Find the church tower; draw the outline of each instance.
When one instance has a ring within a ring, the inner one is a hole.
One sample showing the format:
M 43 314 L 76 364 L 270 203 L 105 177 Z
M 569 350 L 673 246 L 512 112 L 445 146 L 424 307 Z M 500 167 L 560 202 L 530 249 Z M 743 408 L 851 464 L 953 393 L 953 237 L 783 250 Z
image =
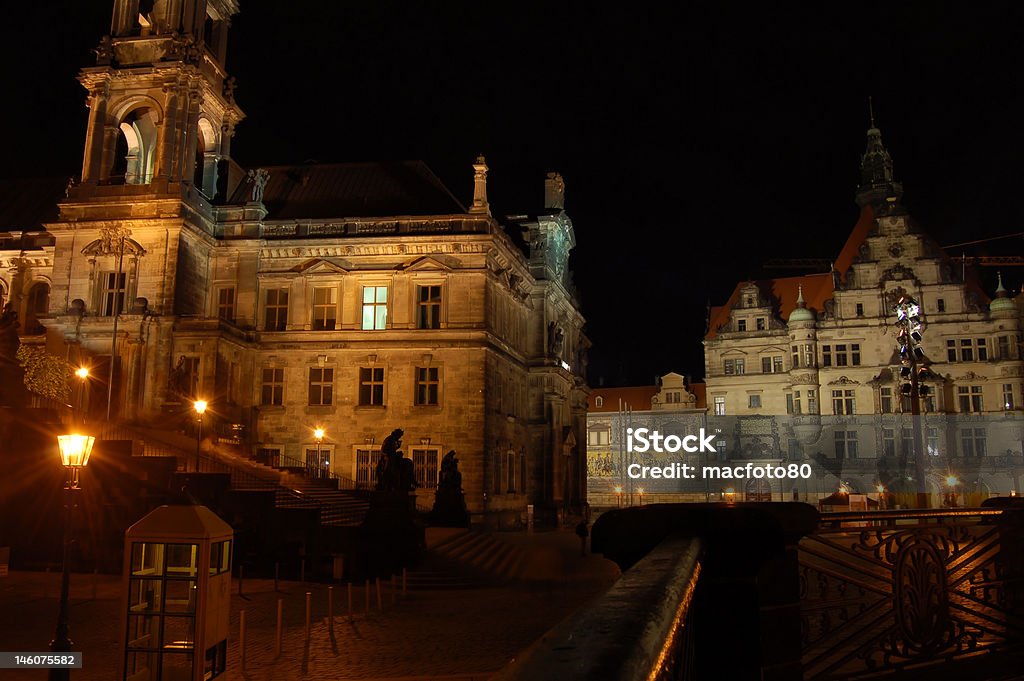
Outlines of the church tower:
M 96 65 L 84 67 L 77 78 L 86 90 L 89 115 L 85 136 L 81 177 L 70 181 L 58 221 L 48 226 L 56 241 L 53 285 L 50 301 L 51 332 L 77 348 L 77 357 L 93 366 L 98 383 L 107 383 L 106 395 L 92 395 L 92 410 L 129 416 L 158 412 L 170 364 L 170 334 L 175 315 L 202 315 L 206 303 L 206 261 L 215 244 L 216 205 L 225 199 L 230 139 L 243 115 L 233 100 L 233 83 L 225 68 L 227 34 L 231 17 L 238 12 L 238 0 L 114 0 L 111 30 L 96 49 Z M 132 415 L 118 409 L 120 404 L 131 405 Z

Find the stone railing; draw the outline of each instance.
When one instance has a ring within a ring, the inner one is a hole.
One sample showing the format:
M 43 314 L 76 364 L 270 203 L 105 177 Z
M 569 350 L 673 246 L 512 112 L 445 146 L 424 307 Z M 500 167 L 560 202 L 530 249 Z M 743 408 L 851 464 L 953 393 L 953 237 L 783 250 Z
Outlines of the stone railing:
M 543 679 L 610 681 L 630 681 L 640 679 L 696 679 L 694 664 L 694 641 L 690 613 L 701 571 L 701 545 L 699 539 L 667 538 L 631 569 L 606 593 L 546 634 L 540 641 L 491 679 L 495 681 L 535 681 Z

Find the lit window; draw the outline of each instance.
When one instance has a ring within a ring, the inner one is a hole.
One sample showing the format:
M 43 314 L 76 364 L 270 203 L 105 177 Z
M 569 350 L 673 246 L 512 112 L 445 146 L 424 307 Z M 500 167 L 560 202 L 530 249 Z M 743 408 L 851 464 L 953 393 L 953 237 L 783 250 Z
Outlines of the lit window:
M 419 406 L 439 405 L 439 369 L 435 367 L 416 367 L 416 381 L 415 404 Z
M 440 329 L 441 311 L 441 285 L 432 285 L 430 286 L 417 286 L 417 328 L 424 329 Z
M 282 331 L 286 329 L 288 313 L 288 305 L 289 293 L 287 289 L 283 288 L 271 289 L 266 291 L 264 313 L 264 330 L 269 331 Z
M 811 414 L 818 414 L 818 409 L 816 393 L 816 389 L 810 389 L 807 391 L 808 413 Z
M 313 330 L 334 330 L 336 327 L 337 311 L 337 289 L 334 287 L 313 288 L 313 313 L 312 326 Z
M 604 401 L 602 396 L 599 396 L 595 398 L 595 406 L 598 408 L 602 408 L 603 406 Z
M 219 289 L 218 294 L 217 314 L 218 318 L 232 323 L 235 321 L 235 287 L 225 287 Z
M 308 400 L 309 406 L 325 406 L 333 404 L 333 368 L 327 368 L 313 367 L 309 369 Z
M 362 330 L 381 330 L 386 329 L 388 286 L 365 286 L 363 290 L 362 319 Z
M 359 405 L 366 406 L 383 406 L 384 402 L 384 367 L 364 367 L 359 369 Z
M 714 399 L 714 414 L 717 416 L 722 416 L 726 415 L 726 402 L 724 396 L 715 396 Z
M 1003 384 L 1003 402 L 1004 410 L 1014 410 L 1014 397 L 1013 384 Z
M 283 405 L 284 376 L 284 368 L 271 368 L 267 367 L 262 369 L 261 400 L 261 404 L 265 406 L 279 406 Z

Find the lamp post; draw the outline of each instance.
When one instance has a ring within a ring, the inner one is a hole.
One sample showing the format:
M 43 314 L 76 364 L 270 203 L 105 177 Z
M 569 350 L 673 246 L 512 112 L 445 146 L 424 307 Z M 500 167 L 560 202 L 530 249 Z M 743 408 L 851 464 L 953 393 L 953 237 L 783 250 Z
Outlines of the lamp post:
M 85 393 L 88 377 L 89 379 L 89 368 L 82 366 L 75 371 L 75 375 L 80 379 L 78 401 L 78 408 L 81 420 L 84 424 L 86 420 L 84 401 L 85 401 Z
M 95 440 L 92 436 L 71 434 L 58 436 L 58 441 L 62 463 L 65 469 L 64 494 L 65 498 L 62 546 L 62 573 L 61 590 L 58 619 L 54 638 L 50 645 L 51 651 L 55 653 L 71 651 L 73 643 L 69 638 L 68 609 L 69 583 L 70 579 L 69 562 L 75 494 L 79 489 L 79 477 L 80 469 L 86 466 Z M 69 670 L 65 668 L 55 668 L 50 671 L 50 680 L 65 680 L 69 678 Z
M 203 416 L 207 407 L 207 402 L 203 400 L 196 400 L 193 405 L 197 416 L 197 439 L 195 461 L 195 471 L 199 473 L 200 461 L 200 449 L 202 436 Z
M 322 427 L 317 427 L 314 431 L 314 435 L 316 443 L 316 472 L 314 477 L 320 478 L 322 473 L 321 445 L 325 432 Z
M 946 477 L 945 481 L 949 489 L 947 497 L 947 505 L 951 508 L 957 508 L 956 487 L 960 481 L 956 475 L 951 474 Z
M 886 487 L 881 483 L 877 485 L 876 489 L 878 493 L 879 506 L 879 510 L 886 510 L 887 503 L 886 502 Z
M 645 494 L 644 488 L 640 487 L 637 490 L 639 497 L 639 505 L 643 507 L 643 500 L 644 492 Z
M 914 473 L 917 497 L 917 507 L 922 508 L 929 508 L 928 496 L 925 479 L 924 444 L 921 432 L 921 419 L 920 398 L 923 392 L 919 384 L 918 362 L 925 357 L 921 345 L 922 339 L 922 327 L 920 317 L 920 307 L 914 299 L 906 295 L 901 295 L 896 304 L 894 310 L 897 316 L 897 325 L 900 329 L 897 335 L 900 351 L 902 365 L 900 371 L 901 378 L 909 379 L 909 383 L 901 387 L 901 394 L 909 394 L 911 407 L 914 459 Z
M 622 497 L 623 489 L 621 485 L 616 485 L 614 489 L 617 499 L 617 505 L 620 509 L 622 505 Z

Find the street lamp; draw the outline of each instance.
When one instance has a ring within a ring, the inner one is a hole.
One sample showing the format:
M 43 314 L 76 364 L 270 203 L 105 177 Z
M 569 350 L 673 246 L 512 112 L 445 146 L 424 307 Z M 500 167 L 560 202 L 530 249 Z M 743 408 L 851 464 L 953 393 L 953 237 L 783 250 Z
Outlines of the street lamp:
M 946 477 L 945 481 L 949 489 L 947 497 L 947 506 L 953 508 L 957 507 L 956 492 L 956 487 L 960 481 L 956 475 L 951 474 Z
M 879 506 L 879 510 L 885 510 L 887 505 L 886 500 L 886 489 L 883 484 L 879 483 L 876 488 L 878 494 Z
M 95 440 L 92 436 L 70 434 L 58 436 L 58 442 L 62 464 L 65 469 L 64 494 L 65 498 L 62 549 L 62 575 L 59 611 L 55 637 L 50 645 L 51 651 L 55 653 L 71 651 L 73 643 L 69 638 L 68 609 L 69 585 L 70 577 L 69 562 L 75 494 L 79 489 L 79 477 L 80 469 L 86 467 Z M 64 680 L 69 678 L 68 668 L 53 668 L 50 673 L 50 680 Z
M 639 496 L 639 505 L 642 506 L 643 504 L 644 488 L 641 487 L 637 489 Z
M 617 505 L 620 509 L 622 505 L 622 497 L 623 489 L 621 485 L 616 485 L 614 489 L 615 493 L 617 497 Z
M 192 404 L 197 415 L 197 438 L 195 462 L 195 471 L 199 473 L 200 459 L 200 448 L 202 436 L 203 416 L 207 407 L 207 402 L 204 400 L 197 400 Z
M 734 487 L 730 487 L 723 490 L 723 495 L 727 504 L 731 504 L 735 503 L 735 499 L 736 493 Z
M 314 431 L 314 435 L 316 442 L 316 472 L 314 477 L 320 478 L 322 473 L 321 445 L 325 432 L 322 427 L 317 427 Z
M 80 417 L 83 423 L 86 421 L 85 414 L 84 402 L 87 379 L 89 378 L 89 368 L 82 366 L 75 371 L 75 374 L 80 380 L 78 402 L 78 406 Z

